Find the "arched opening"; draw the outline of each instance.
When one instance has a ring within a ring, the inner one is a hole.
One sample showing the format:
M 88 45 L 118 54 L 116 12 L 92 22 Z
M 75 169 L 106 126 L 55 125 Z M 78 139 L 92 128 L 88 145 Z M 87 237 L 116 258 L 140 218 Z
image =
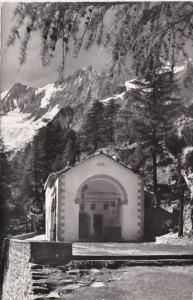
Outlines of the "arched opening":
M 79 215 L 79 240 L 98 241 L 121 241 L 121 206 L 127 202 L 126 194 L 122 186 L 114 179 L 108 176 L 94 176 L 94 177 L 87 179 L 80 187 L 77 194 L 76 201 L 79 205 L 80 212 Z

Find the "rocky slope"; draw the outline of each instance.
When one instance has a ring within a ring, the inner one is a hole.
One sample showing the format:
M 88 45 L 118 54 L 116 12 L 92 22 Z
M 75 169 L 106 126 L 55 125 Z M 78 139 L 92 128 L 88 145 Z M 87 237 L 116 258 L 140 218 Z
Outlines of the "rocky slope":
M 79 128 L 83 117 L 93 101 L 97 99 L 107 103 L 112 98 L 122 104 L 125 90 L 127 86 L 120 84 L 127 80 L 126 73 L 118 78 L 108 73 L 108 68 L 106 67 L 103 72 L 99 74 L 91 67 L 85 68 L 81 68 L 71 76 L 67 77 L 62 84 L 52 83 L 40 88 L 35 88 L 23 85 L 19 83 L 15 84 L 9 91 L 2 94 L 1 107 L 2 114 L 1 121 L 2 136 L 7 151 L 12 151 L 16 152 L 24 147 L 28 143 L 31 141 L 38 129 L 45 125 L 48 121 L 52 120 L 57 113 L 62 107 L 69 106 L 73 108 L 75 113 L 72 126 L 76 129 Z
M 7 150 L 15 153 L 25 147 L 25 145 L 31 141 L 33 137 L 41 127 L 46 125 L 46 123 L 54 118 L 57 113 L 62 107 L 69 106 L 74 109 L 73 128 L 78 129 L 86 112 L 96 99 L 101 100 L 105 105 L 111 98 L 122 107 L 126 102 L 125 95 L 126 90 L 133 89 L 135 86 L 133 82 L 132 75 L 126 68 L 120 73 L 115 70 L 115 74 L 112 74 L 111 66 L 105 66 L 103 71 L 99 74 L 91 67 L 78 69 L 73 75 L 68 77 L 61 83 L 51 83 L 41 88 L 36 88 L 23 85 L 19 83 L 15 84 L 9 91 L 2 93 L 1 98 L 1 132 L 6 149 Z M 175 69 L 175 73 L 181 78 L 181 84 L 183 85 L 184 97 L 187 106 L 192 102 L 192 84 L 193 72 L 191 68 L 187 74 L 185 66 L 180 66 Z

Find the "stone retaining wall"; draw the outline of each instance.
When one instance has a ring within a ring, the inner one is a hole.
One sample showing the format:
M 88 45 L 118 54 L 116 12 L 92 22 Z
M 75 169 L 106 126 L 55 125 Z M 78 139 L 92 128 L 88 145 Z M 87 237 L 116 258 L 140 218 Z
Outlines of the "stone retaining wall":
M 31 263 L 47 265 L 64 265 L 70 261 L 72 257 L 72 243 L 45 242 L 47 241 L 32 241 L 20 239 L 10 239 L 9 245 L 9 249 L 7 255 L 7 266 L 4 271 L 4 279 L 2 293 L 2 300 L 33 300 L 34 296 L 31 290 L 32 285 L 31 268 Z
M 30 242 L 26 242 L 15 240 L 10 240 L 8 256 L 7 261 L 7 269 L 5 270 L 4 277 L 2 296 L 2 300 L 29 300 L 34 299 L 30 296 L 30 292 L 29 290 L 31 286 L 31 277 L 29 265 L 30 261 Z
M 45 265 L 49 264 L 50 265 L 63 265 L 71 261 L 72 255 L 72 243 L 51 242 L 31 242 L 31 255 L 30 262 Z

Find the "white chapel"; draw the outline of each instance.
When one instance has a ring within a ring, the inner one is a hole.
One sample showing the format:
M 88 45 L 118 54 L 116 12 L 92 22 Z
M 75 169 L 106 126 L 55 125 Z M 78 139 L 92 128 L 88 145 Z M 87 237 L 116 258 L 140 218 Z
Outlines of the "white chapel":
M 45 204 L 46 214 L 46 240 L 51 241 L 71 242 L 80 241 L 110 241 L 114 242 L 129 241 L 142 241 L 144 237 L 144 194 L 143 177 L 104 153 L 100 153 L 89 157 L 73 166 L 52 174 L 48 178 L 45 185 L 45 196 L 46 200 Z

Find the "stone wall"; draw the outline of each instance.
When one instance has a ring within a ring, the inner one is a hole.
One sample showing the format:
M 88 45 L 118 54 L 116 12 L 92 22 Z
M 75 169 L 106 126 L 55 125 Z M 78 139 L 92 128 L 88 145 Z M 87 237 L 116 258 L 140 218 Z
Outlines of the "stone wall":
M 71 261 L 72 255 L 72 244 L 70 243 L 50 242 L 45 242 L 41 241 L 43 242 L 31 242 L 31 255 L 30 262 L 38 264 L 48 265 L 46 264 L 53 265 L 62 265 L 67 263 Z
M 34 295 L 31 291 L 32 286 L 33 282 L 31 273 L 31 263 L 46 265 L 64 265 L 70 261 L 72 257 L 72 244 L 70 243 L 44 242 L 46 241 L 32 241 L 23 239 L 23 235 L 20 239 L 10 239 L 9 248 L 7 255 L 7 262 L 6 267 L 4 271 L 4 279 L 2 293 L 2 300 L 34 300 Z
M 7 268 L 4 274 L 4 279 L 2 295 L 2 300 L 29 300 L 33 299 L 30 294 L 31 281 L 31 277 L 29 265 L 30 261 L 30 242 L 15 240 L 10 240 L 7 262 Z

